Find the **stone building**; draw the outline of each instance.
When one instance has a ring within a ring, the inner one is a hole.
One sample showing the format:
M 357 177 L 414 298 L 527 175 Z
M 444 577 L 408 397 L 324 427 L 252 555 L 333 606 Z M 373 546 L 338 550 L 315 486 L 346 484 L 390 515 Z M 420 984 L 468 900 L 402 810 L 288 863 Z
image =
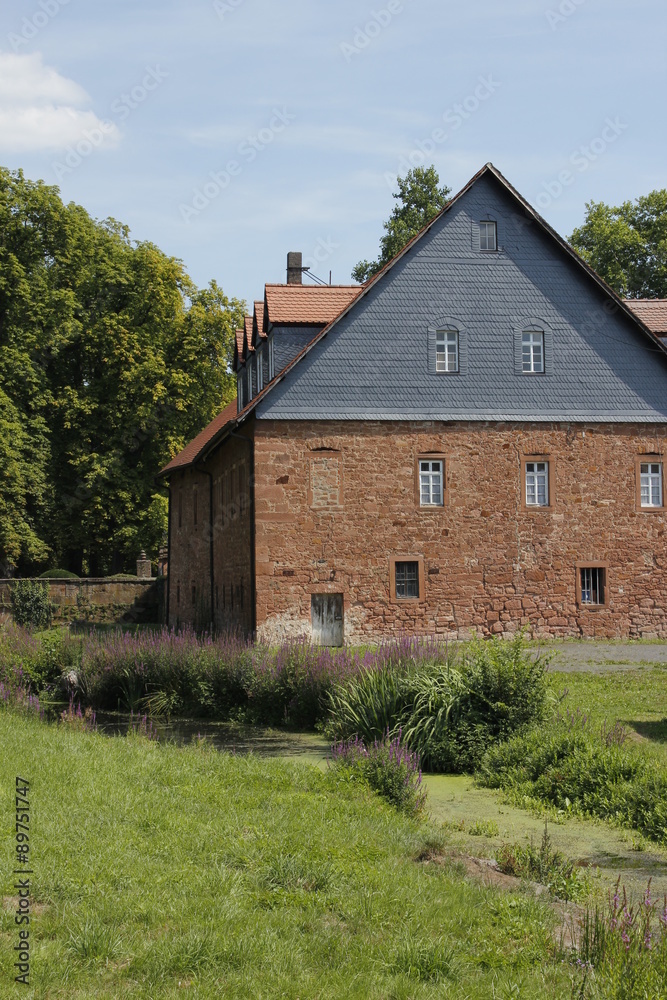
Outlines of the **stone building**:
M 664 470 L 667 434 L 667 303 L 621 300 L 546 223 L 489 163 L 401 253 L 365 286 L 304 286 L 300 254 L 289 254 L 286 285 L 270 285 L 237 335 L 235 358 L 239 396 L 162 471 L 170 493 L 168 618 L 171 624 L 191 622 L 241 628 L 269 641 L 304 634 L 323 644 L 374 639 L 398 632 L 457 636 L 512 632 L 524 625 L 537 635 L 667 636 L 667 551 Z

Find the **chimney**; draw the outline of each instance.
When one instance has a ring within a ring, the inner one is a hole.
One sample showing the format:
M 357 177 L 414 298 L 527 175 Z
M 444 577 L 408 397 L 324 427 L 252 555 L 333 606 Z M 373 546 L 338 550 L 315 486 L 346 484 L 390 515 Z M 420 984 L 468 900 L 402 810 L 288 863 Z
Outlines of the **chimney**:
M 287 284 L 302 284 L 302 252 L 288 252 L 287 257 Z

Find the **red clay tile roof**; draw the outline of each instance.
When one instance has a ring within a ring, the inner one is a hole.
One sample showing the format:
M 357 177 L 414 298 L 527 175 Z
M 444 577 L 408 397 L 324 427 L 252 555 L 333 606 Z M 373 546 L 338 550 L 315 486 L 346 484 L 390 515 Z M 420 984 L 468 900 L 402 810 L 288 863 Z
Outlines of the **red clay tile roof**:
M 247 357 L 248 352 L 254 352 L 254 347 L 252 343 L 253 321 L 253 317 L 250 315 L 246 315 L 244 319 L 245 344 L 243 357 Z
M 655 334 L 659 336 L 667 336 L 667 299 L 629 299 L 624 302 L 640 320 Z
M 288 285 L 266 284 L 265 289 L 265 299 L 268 315 L 264 317 L 265 325 L 269 322 L 274 325 L 327 325 L 359 294 L 363 286 L 357 285 L 314 286 L 302 285 Z
M 223 427 L 237 416 L 237 402 L 233 401 L 226 406 L 194 439 L 163 468 L 159 474 L 161 476 L 191 465 L 197 458 L 199 454 Z
M 254 302 L 253 329 L 253 343 L 257 343 L 259 339 L 266 339 L 267 335 L 263 328 L 264 312 L 264 302 L 259 300 Z

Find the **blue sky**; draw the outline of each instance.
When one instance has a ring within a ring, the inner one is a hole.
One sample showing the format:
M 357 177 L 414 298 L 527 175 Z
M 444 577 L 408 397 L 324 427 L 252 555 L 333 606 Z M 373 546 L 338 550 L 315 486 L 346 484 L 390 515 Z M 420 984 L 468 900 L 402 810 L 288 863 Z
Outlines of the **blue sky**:
M 435 162 L 442 181 L 456 191 L 490 159 L 564 237 L 584 218 L 585 203 L 592 199 L 615 203 L 667 186 L 665 108 L 665 6 L 657 0 L 473 0 L 461 5 L 433 0 L 339 0 L 335 3 L 312 0 L 175 0 L 151 3 L 141 0 L 17 0 L 0 10 L 0 163 L 60 187 L 64 200 L 80 202 L 95 218 L 115 217 L 129 225 L 134 239 L 151 241 L 182 261 L 199 286 L 215 278 L 228 294 L 249 300 L 261 296 L 264 281 L 285 281 L 285 252 L 299 249 L 318 275 L 345 284 L 356 261 L 376 256 L 383 223 L 393 204 L 394 178 L 412 165 Z

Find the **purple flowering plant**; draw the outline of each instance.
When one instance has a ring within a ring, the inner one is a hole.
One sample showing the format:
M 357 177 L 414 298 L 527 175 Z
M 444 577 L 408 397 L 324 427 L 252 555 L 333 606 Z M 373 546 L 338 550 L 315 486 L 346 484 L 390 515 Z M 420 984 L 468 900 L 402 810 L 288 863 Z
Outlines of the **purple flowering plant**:
M 426 789 L 422 787 L 422 776 L 418 754 L 408 749 L 402 741 L 401 729 L 392 737 L 388 729 L 381 741 L 376 740 L 367 746 L 358 736 L 334 743 L 331 748 L 331 768 L 349 778 L 361 780 L 400 810 L 412 816 L 419 816 L 424 810 L 426 798 Z

